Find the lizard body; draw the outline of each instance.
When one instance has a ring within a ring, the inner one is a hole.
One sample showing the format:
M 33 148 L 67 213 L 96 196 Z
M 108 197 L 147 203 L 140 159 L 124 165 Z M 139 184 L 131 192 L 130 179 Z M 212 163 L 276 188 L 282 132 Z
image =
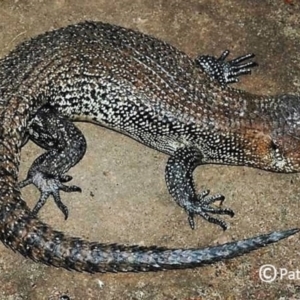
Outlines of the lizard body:
M 0 110 L 1 114 L 0 167 L 0 238 L 4 244 L 34 260 L 59 267 L 91 272 L 142 271 L 183 268 L 190 268 L 241 255 L 296 233 L 298 229 L 283 231 L 205 249 L 172 249 L 90 243 L 79 238 L 69 237 L 43 223 L 37 218 L 36 213 L 51 194 L 67 218 L 67 209 L 60 200 L 59 191 L 77 191 L 78 187 L 67 187 L 61 183 L 71 180 L 65 173 L 83 157 L 85 150 L 85 139 L 70 121 L 88 121 L 121 132 L 152 148 L 170 155 L 166 169 L 166 180 L 169 191 L 175 200 L 188 214 L 190 225 L 194 228 L 194 215 L 200 215 L 205 219 L 226 229 L 226 224 L 221 220 L 211 217 L 209 213 L 233 215 L 231 209 L 215 208 L 210 205 L 217 200 L 225 200 L 222 195 L 208 196 L 207 190 L 197 196 L 191 172 L 200 164 L 213 163 L 250 166 L 277 172 L 299 172 L 299 158 L 297 154 L 299 130 L 299 97 L 289 95 L 270 97 L 258 96 L 218 84 L 199 68 L 194 61 L 182 52 L 162 41 L 135 31 L 104 23 L 86 22 L 46 33 L 21 44 L 0 61 Z M 25 181 L 18 185 L 18 170 L 21 148 L 28 135 L 34 141 L 48 151 L 35 161 Z M 31 182 L 41 190 L 41 198 L 33 214 L 22 199 L 19 188 Z

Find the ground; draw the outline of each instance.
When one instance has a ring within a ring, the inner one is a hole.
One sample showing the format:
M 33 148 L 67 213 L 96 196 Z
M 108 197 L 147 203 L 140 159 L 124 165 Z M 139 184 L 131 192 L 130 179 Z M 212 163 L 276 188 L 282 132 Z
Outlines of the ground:
M 225 232 L 199 218 L 194 231 L 190 230 L 185 213 L 173 203 L 164 183 L 164 170 L 167 157 L 119 134 L 89 124 L 79 124 L 89 142 L 86 156 L 70 173 L 74 178 L 73 183 L 82 186 L 83 193 L 63 195 L 63 201 L 69 206 L 70 216 L 66 222 L 51 200 L 43 209 L 39 216 L 53 226 L 71 234 L 97 241 L 175 247 L 201 247 L 257 235 L 261 233 L 298 226 L 300 182 L 299 175 L 274 174 L 250 168 L 221 166 L 200 166 L 194 174 L 199 189 L 209 188 L 213 194 L 219 192 L 227 196 L 224 205 L 232 208 L 237 214 L 233 219 L 224 217 L 231 227 Z M 235 56 L 253 51 L 260 66 L 251 77 L 244 78 L 238 87 L 258 94 L 297 93 L 300 87 L 300 59 L 299 0 L 290 1 L 278 0 L 261 1 L 233 0 L 224 1 L 198 0 L 152 0 L 100 0 L 80 1 L 54 0 L 50 1 L 36 0 L 0 0 L 0 58 L 8 53 L 15 45 L 37 34 L 69 24 L 85 20 L 99 20 L 133 28 L 160 38 L 176 46 L 192 56 L 199 54 L 210 54 L 219 55 L 223 49 L 230 49 Z M 37 264 L 0 245 L 0 299 L 59 299 L 59 295 L 67 294 L 71 299 L 175 299 L 181 300 L 220 299 L 300 299 L 299 280 L 277 278 L 273 283 L 263 283 L 259 277 L 259 268 L 266 263 L 295 272 L 299 267 L 299 234 L 289 239 L 236 259 L 197 269 L 141 274 L 82 274 Z M 24 178 L 31 163 L 42 150 L 30 142 L 23 151 L 20 178 Z M 29 205 L 33 207 L 39 195 L 36 189 L 28 186 L 22 193 Z

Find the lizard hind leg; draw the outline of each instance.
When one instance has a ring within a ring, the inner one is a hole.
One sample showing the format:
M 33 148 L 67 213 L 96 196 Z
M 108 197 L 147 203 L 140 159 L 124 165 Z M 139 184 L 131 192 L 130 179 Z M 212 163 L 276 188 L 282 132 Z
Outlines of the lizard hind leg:
M 43 107 L 38 112 L 32 120 L 29 127 L 28 132 L 29 138 L 38 145 L 47 151 L 40 156 L 34 161 L 27 174 L 27 178 L 19 183 L 19 189 L 33 183 L 40 191 L 40 197 L 32 211 L 32 214 L 36 215 L 46 202 L 48 198 L 52 195 L 57 206 L 63 213 L 66 220 L 68 217 L 68 207 L 61 202 L 60 191 L 69 192 L 81 192 L 80 187 L 73 185 L 69 186 L 62 184 L 72 180 L 71 176 L 64 174 L 72 167 L 78 163 L 84 155 L 86 150 L 86 142 L 84 137 L 80 130 L 72 123 L 49 108 Z
M 193 230 L 195 226 L 194 221 L 194 215 L 199 215 L 209 222 L 219 225 L 223 230 L 227 230 L 227 225 L 223 220 L 210 216 L 210 214 L 216 214 L 234 216 L 234 212 L 230 209 L 211 206 L 214 202 L 220 201 L 222 203 L 225 199 L 223 195 L 218 194 L 210 196 L 208 190 L 204 191 L 197 195 L 195 189 L 193 177 L 193 172 L 196 167 L 202 163 L 202 155 L 200 150 L 195 147 L 185 147 L 177 150 L 168 160 L 165 173 L 166 181 L 169 192 L 179 206 L 181 206 L 187 212 L 189 224 Z

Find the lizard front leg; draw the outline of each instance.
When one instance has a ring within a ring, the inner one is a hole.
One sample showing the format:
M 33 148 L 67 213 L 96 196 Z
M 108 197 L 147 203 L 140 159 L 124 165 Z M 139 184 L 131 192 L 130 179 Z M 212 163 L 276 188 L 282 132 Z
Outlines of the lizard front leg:
M 69 169 L 78 163 L 84 155 L 86 150 L 86 142 L 84 137 L 80 130 L 71 122 L 60 116 L 56 112 L 49 108 L 43 108 L 40 109 L 32 120 L 28 131 L 28 135 L 31 140 L 41 147 L 48 150 L 40 156 L 34 161 L 27 174 L 27 178 L 19 183 L 20 188 L 33 183 L 39 190 L 41 194 L 39 200 L 31 212 L 36 215 L 46 202 L 48 198 L 52 195 L 57 206 L 63 213 L 66 220 L 68 216 L 68 209 L 61 200 L 60 195 L 61 190 L 65 192 L 79 192 L 82 190 L 77 186 L 67 186 L 62 184 L 69 181 L 73 178 L 65 173 L 70 170 Z
M 223 202 L 225 198 L 220 194 L 209 196 L 209 191 L 204 191 L 197 195 L 195 190 L 195 186 L 193 178 L 193 170 L 202 163 L 203 156 L 200 150 L 195 147 L 185 147 L 177 150 L 168 160 L 166 167 L 165 176 L 167 185 L 169 192 L 179 206 L 181 206 L 188 213 L 188 222 L 193 230 L 195 226 L 194 221 L 194 215 L 198 215 L 210 222 L 219 225 L 225 230 L 227 229 L 226 223 L 222 220 L 210 216 L 209 214 L 219 214 L 223 215 L 225 214 L 233 217 L 234 213 L 231 209 L 215 207 L 211 206 L 211 204 L 217 201 Z

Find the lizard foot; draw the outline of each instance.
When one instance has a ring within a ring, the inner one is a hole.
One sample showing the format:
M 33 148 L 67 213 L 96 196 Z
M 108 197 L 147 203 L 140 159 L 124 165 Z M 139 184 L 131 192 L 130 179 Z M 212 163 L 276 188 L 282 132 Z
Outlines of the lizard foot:
M 236 58 L 232 60 L 226 60 L 230 52 L 226 49 L 219 58 L 212 56 L 206 55 L 200 56 L 195 59 L 195 63 L 199 66 L 212 78 L 218 80 L 221 85 L 226 85 L 231 83 L 235 83 L 239 81 L 238 77 L 242 75 L 251 74 L 251 68 L 258 66 L 256 62 L 252 61 L 244 62 L 255 57 L 255 55 L 251 53 Z
M 39 190 L 41 195 L 38 201 L 32 211 L 32 215 L 36 215 L 46 202 L 48 198 L 52 195 L 57 206 L 61 210 L 66 220 L 68 217 L 68 209 L 66 205 L 61 202 L 60 191 L 69 192 L 81 192 L 81 188 L 75 185 L 69 186 L 62 184 L 69 181 L 73 178 L 68 175 L 55 176 L 50 176 L 38 171 L 33 175 L 28 176 L 25 180 L 21 181 L 18 185 L 19 188 L 22 188 L 30 184 L 34 184 Z
M 222 208 L 211 205 L 219 200 L 222 204 L 225 199 L 224 195 L 218 194 L 209 196 L 209 190 L 205 190 L 199 194 L 196 193 L 193 177 L 193 172 L 196 167 L 202 163 L 203 155 L 201 151 L 197 148 L 192 146 L 193 147 L 183 147 L 176 150 L 169 158 L 166 166 L 165 177 L 168 190 L 171 195 L 178 205 L 184 209 L 188 215 L 189 226 L 193 229 L 195 229 L 194 216 L 200 216 L 209 222 L 220 226 L 224 231 L 228 228 L 224 221 L 214 217 L 211 217 L 210 214 L 228 215 L 232 217 L 234 216 L 234 212 L 230 209 L 226 208 Z
M 225 221 L 217 218 L 212 217 L 207 213 L 213 214 L 228 215 L 233 218 L 234 212 L 228 208 L 223 208 L 211 206 L 214 202 L 220 201 L 221 206 L 225 198 L 223 195 L 219 194 L 208 196 L 210 191 L 209 190 L 205 190 L 198 195 L 196 201 L 192 202 L 185 206 L 185 209 L 188 215 L 189 226 L 193 229 L 195 228 L 194 217 L 195 215 L 199 215 L 209 222 L 220 226 L 223 230 L 227 230 L 227 225 Z

